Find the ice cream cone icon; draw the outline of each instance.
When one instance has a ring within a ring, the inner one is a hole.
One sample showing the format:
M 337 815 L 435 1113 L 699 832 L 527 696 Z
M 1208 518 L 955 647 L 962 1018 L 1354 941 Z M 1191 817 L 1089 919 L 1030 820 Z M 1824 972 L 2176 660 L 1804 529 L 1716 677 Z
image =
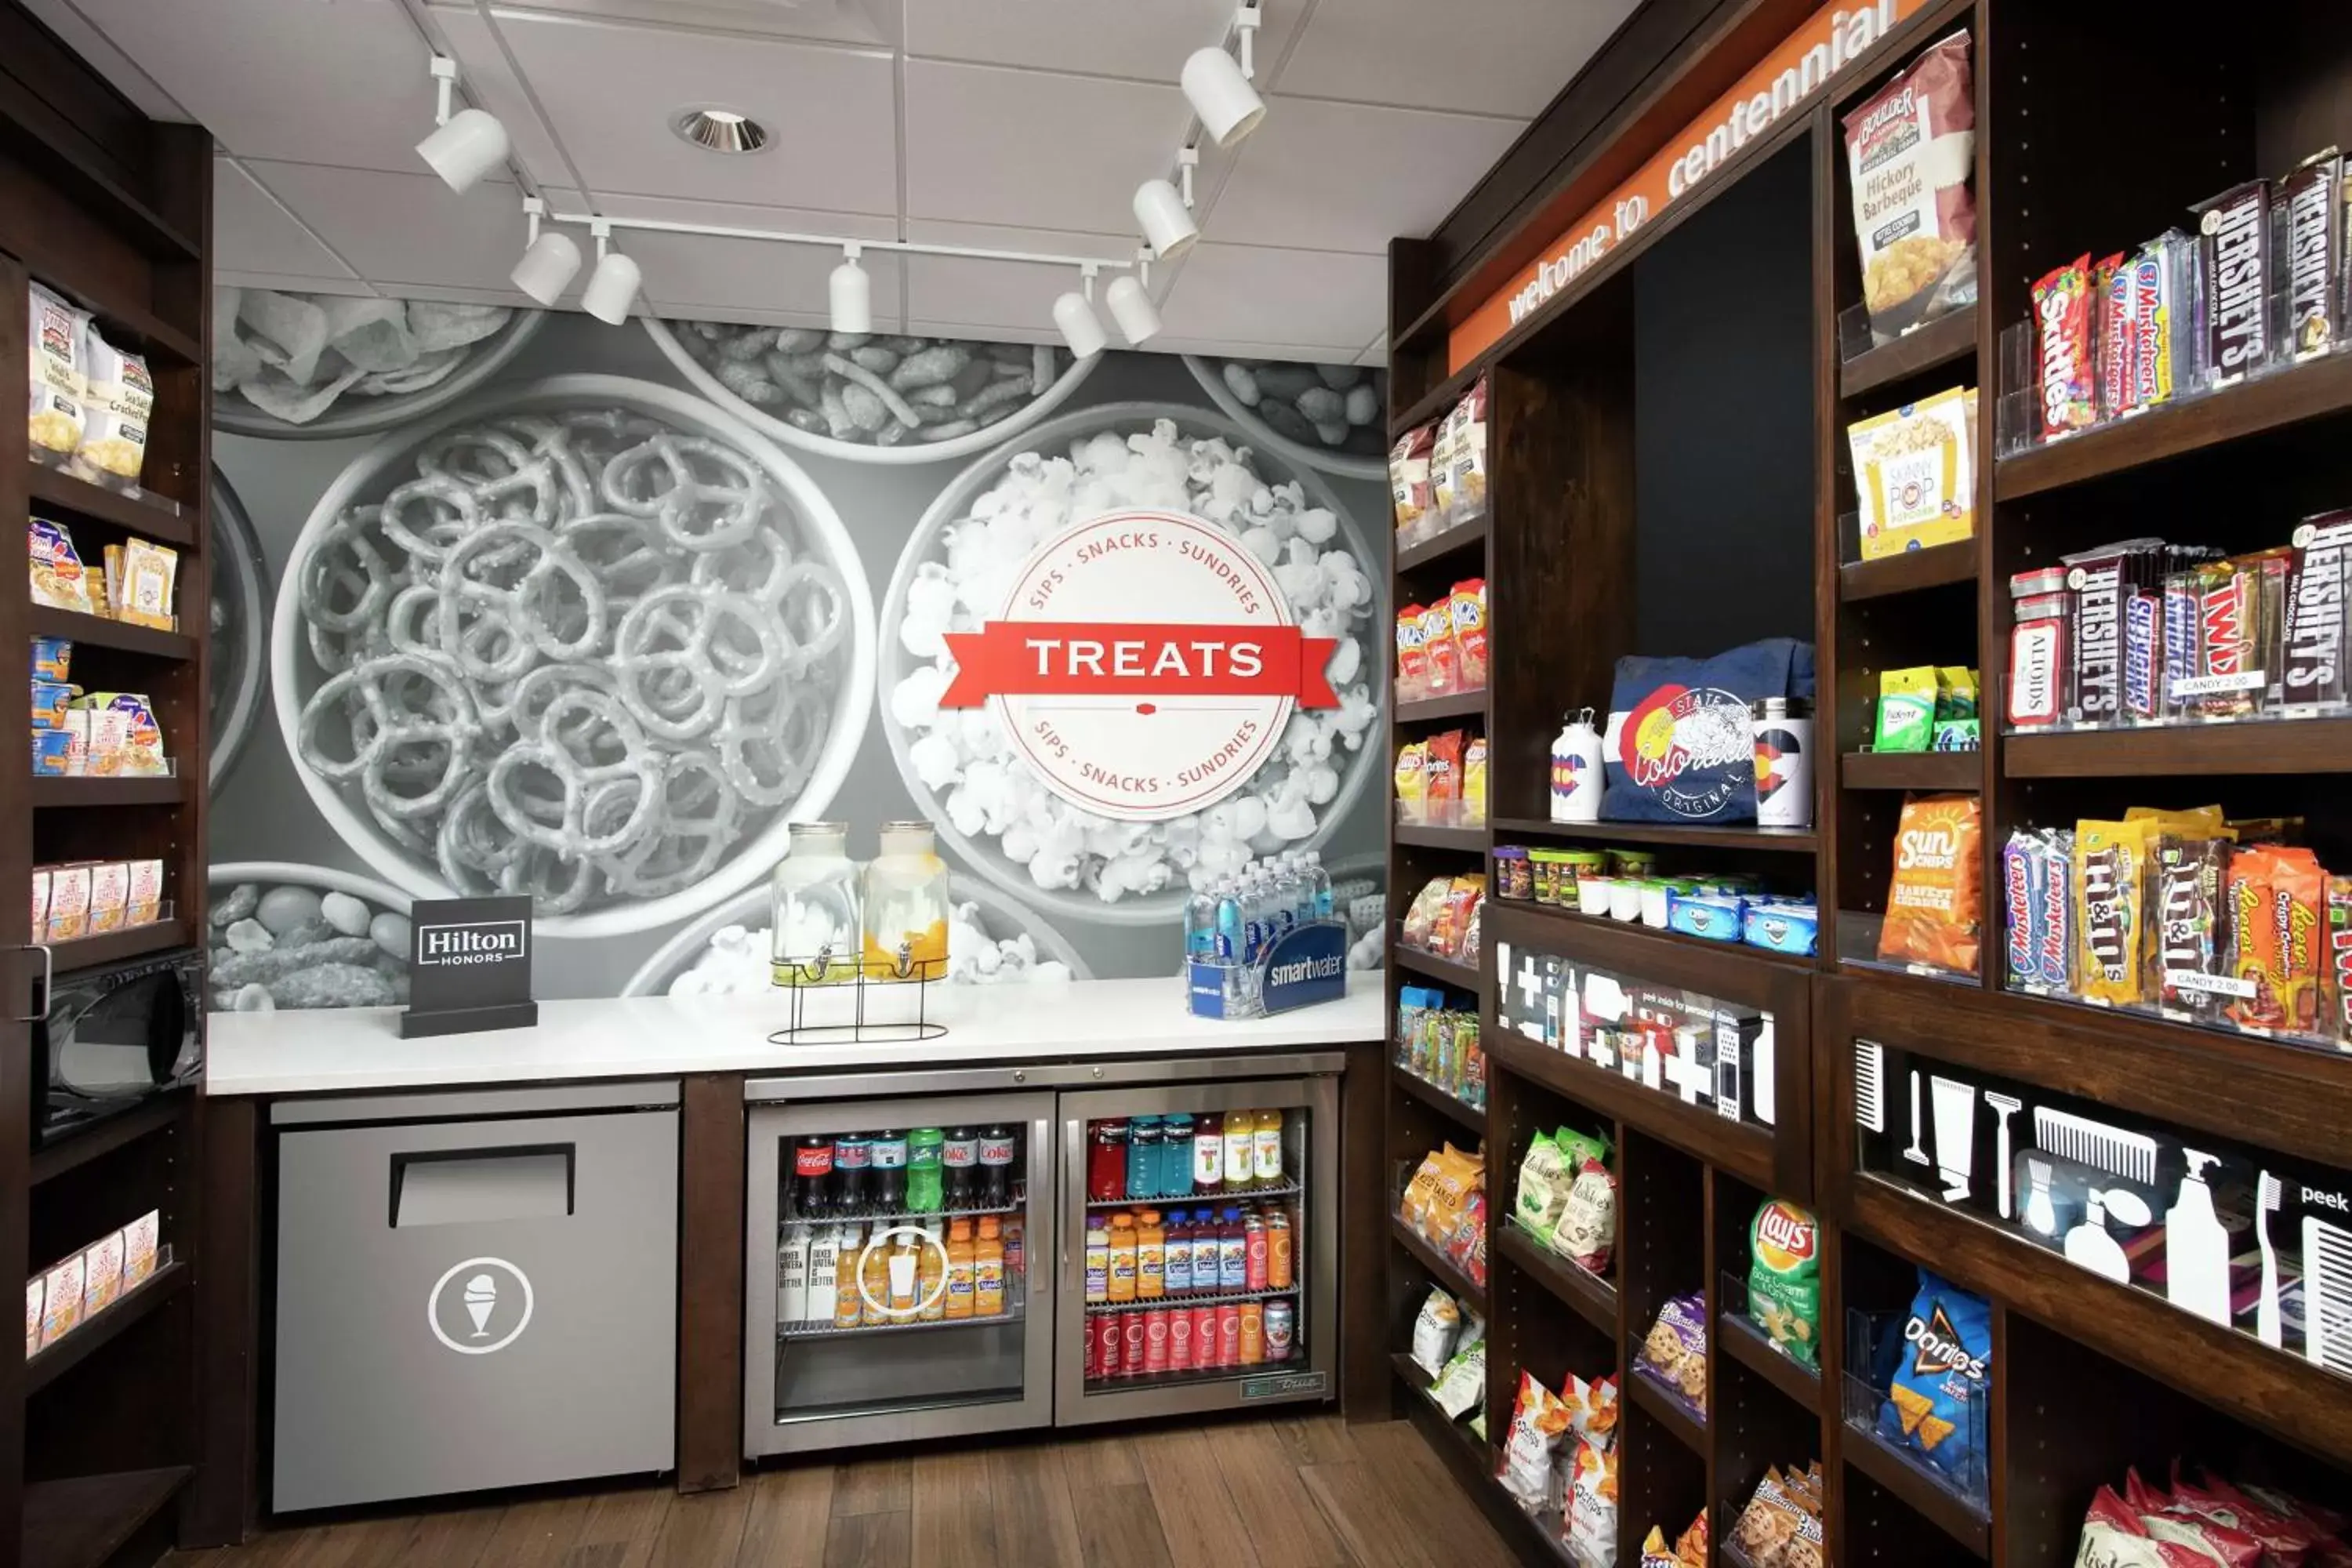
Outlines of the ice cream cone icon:
M 470 1277 L 464 1289 L 463 1299 L 466 1310 L 474 1326 L 472 1339 L 485 1339 L 488 1337 L 488 1321 L 497 1303 L 497 1288 L 492 1277 L 486 1272 Z

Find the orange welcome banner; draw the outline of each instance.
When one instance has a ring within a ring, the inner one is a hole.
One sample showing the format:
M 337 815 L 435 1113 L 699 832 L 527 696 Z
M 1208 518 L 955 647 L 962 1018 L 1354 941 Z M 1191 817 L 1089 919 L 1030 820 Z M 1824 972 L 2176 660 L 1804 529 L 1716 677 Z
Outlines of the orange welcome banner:
M 1928 0 L 1874 0 L 1869 5 L 1825 5 L 1626 181 L 1545 249 L 1543 254 L 1450 331 L 1449 371 L 1459 372 L 1650 221 L 1703 184 L 1717 167 L 1814 95 L 1902 21 L 1927 6 Z

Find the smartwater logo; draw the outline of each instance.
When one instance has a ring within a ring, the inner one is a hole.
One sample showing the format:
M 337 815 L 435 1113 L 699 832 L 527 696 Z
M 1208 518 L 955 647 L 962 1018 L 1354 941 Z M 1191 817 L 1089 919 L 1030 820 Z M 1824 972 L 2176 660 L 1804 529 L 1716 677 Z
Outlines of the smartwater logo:
M 1268 973 L 1268 984 L 1286 984 L 1310 980 L 1337 978 L 1344 973 L 1344 956 L 1328 956 L 1274 965 Z
M 456 966 L 500 963 L 527 956 L 527 921 L 501 921 L 422 926 L 417 929 L 415 963 L 422 965 Z

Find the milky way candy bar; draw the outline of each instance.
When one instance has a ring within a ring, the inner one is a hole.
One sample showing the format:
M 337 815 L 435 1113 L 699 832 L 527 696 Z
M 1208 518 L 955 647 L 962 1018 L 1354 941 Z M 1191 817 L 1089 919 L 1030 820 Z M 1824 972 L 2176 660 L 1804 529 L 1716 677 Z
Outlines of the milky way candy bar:
M 2278 225 L 2285 296 L 2284 306 L 2286 353 L 2298 359 L 2319 356 L 2334 348 L 2343 333 L 2341 280 L 2343 259 L 2336 216 L 2343 174 L 2343 159 L 2336 149 L 2331 148 L 2306 160 L 2280 184 Z
M 2268 182 L 2257 179 L 2232 188 L 2190 209 L 2199 215 L 2207 320 L 2206 363 L 2210 385 L 2233 384 L 2267 364 L 2272 339 L 2269 296 L 2273 235 Z
M 2352 511 L 2338 511 L 2309 519 L 2296 530 L 2294 539 L 2299 552 L 2287 603 L 2283 653 L 2282 700 L 2290 707 L 2338 705 L 2347 698 L 2345 661 L 2347 619 L 2352 619 Z

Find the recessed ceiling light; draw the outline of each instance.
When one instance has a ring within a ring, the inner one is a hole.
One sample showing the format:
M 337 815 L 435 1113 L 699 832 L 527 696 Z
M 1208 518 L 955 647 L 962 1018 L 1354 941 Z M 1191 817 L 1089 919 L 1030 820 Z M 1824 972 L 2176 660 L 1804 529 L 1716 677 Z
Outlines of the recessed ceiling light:
M 770 133 L 763 126 L 739 111 L 712 108 L 684 110 L 672 121 L 672 130 L 684 140 L 704 149 L 722 153 L 738 154 L 756 153 L 770 145 Z

